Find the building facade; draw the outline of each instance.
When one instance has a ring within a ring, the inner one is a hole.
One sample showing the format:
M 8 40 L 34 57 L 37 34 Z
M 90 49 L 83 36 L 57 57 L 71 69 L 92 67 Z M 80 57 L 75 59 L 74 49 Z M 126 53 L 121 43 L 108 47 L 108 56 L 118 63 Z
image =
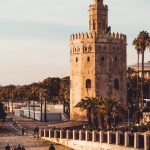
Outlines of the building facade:
M 149 79 L 150 79 L 150 61 L 148 61 L 144 63 L 144 78 Z M 133 68 L 137 73 L 139 69 L 139 74 L 141 77 L 142 71 L 142 63 L 139 63 L 139 67 L 137 63 L 127 66 Z
M 126 35 L 116 33 L 111 33 L 110 28 L 108 25 L 108 6 L 103 4 L 103 0 L 94 0 L 93 4 L 89 8 L 89 32 L 85 33 L 80 33 L 71 35 L 70 40 L 70 78 L 71 82 L 70 97 L 70 116 L 71 120 L 86 120 L 86 113 L 80 111 L 80 109 L 75 107 L 77 103 L 81 101 L 82 98 L 89 97 L 103 96 L 104 97 L 115 97 L 120 100 L 120 101 L 124 106 L 126 103 L 126 70 L 127 66 L 126 55 Z

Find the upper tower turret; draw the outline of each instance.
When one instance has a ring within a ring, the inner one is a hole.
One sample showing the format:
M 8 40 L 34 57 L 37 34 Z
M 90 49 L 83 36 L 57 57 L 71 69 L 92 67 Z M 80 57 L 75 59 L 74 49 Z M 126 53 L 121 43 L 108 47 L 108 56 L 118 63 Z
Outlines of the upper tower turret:
M 99 3 L 103 4 L 103 0 L 94 0 L 94 4 L 101 4 Z
M 94 31 L 97 33 L 102 32 L 106 33 L 105 32 L 107 31 L 108 23 L 108 6 L 103 4 L 103 0 L 94 0 L 94 4 L 90 5 L 89 12 L 89 29 L 91 32 Z

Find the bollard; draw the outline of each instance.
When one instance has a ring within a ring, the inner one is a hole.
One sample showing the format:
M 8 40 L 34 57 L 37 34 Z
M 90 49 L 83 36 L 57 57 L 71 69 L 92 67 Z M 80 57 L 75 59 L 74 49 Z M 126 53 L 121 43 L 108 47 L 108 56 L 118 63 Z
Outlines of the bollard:
M 43 137 L 42 136 L 42 132 L 40 128 L 39 133 L 39 138 Z
M 125 145 L 123 146 L 128 147 L 129 145 L 129 137 L 128 132 L 125 132 Z
M 92 133 L 92 141 L 95 142 L 96 140 L 96 132 L 94 130 Z
M 109 130 L 107 133 L 107 143 L 110 144 L 111 144 L 111 132 Z
M 86 137 L 85 138 L 87 142 L 89 139 L 89 131 L 87 130 L 86 129 L 85 134 Z
M 44 128 L 44 137 L 46 137 L 46 130 Z
M 101 131 L 99 132 L 100 136 L 100 143 L 103 143 L 103 131 Z
M 67 139 L 71 138 L 69 136 L 69 132 L 71 131 L 67 130 L 66 131 L 66 139 Z
M 145 132 L 144 137 L 144 150 L 149 150 L 149 145 L 148 136 Z
M 57 138 L 57 130 L 54 130 L 54 138 Z
M 81 142 L 82 138 L 82 132 L 84 131 L 80 130 L 79 131 L 79 139 Z
M 135 149 L 139 147 L 139 144 L 138 141 L 139 143 L 138 138 L 138 133 L 134 133 L 134 147 Z
M 63 130 L 60 130 L 60 139 L 63 139 Z
M 49 138 L 51 138 L 51 130 L 49 128 Z
M 116 133 L 116 145 L 119 145 L 120 143 L 120 134 L 118 130 Z
M 73 140 L 76 140 L 76 132 L 78 131 L 74 130 L 73 131 Z

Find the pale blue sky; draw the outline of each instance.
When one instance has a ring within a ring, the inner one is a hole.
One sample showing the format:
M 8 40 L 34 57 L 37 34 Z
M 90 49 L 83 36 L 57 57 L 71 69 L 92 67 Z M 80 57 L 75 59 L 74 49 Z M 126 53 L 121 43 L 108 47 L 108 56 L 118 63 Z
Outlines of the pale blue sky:
M 9 84 L 27 84 L 32 82 L 36 82 L 40 81 L 49 76 L 57 76 L 61 77 L 69 75 L 69 38 L 70 34 L 78 32 L 84 32 L 88 30 L 88 10 L 89 4 L 91 4 L 93 0 L 0 0 L 0 84 L 4 85 Z M 104 4 L 105 3 L 109 5 L 109 24 L 114 32 L 121 32 L 127 35 L 128 39 L 128 64 L 136 62 L 136 53 L 132 45 L 132 40 L 136 37 L 140 30 L 146 30 L 150 33 L 150 0 L 104 0 Z M 150 55 L 147 51 L 145 61 L 150 60 Z

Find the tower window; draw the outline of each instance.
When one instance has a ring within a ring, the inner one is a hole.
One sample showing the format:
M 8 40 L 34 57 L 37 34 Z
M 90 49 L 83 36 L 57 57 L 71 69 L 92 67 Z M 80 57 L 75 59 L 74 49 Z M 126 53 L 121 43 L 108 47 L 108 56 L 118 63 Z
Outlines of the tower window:
M 101 61 L 104 61 L 105 59 L 103 55 L 101 58 Z
M 76 56 L 76 62 L 78 62 L 78 58 Z
M 104 31 L 106 28 L 106 23 L 104 18 L 102 24 L 103 27 L 102 27 Z
M 86 53 L 87 50 L 87 47 L 84 47 Z
M 96 30 L 96 25 L 94 20 L 93 23 L 93 30 Z
M 90 61 L 90 57 L 88 55 L 87 59 L 88 63 Z
M 119 61 L 118 60 L 117 56 L 116 58 L 115 56 L 115 62 Z
M 114 81 L 114 86 L 115 90 L 119 90 L 119 81 L 120 80 L 116 79 Z
M 88 79 L 86 81 L 86 88 L 88 88 L 86 89 L 91 88 L 91 81 L 92 80 Z

